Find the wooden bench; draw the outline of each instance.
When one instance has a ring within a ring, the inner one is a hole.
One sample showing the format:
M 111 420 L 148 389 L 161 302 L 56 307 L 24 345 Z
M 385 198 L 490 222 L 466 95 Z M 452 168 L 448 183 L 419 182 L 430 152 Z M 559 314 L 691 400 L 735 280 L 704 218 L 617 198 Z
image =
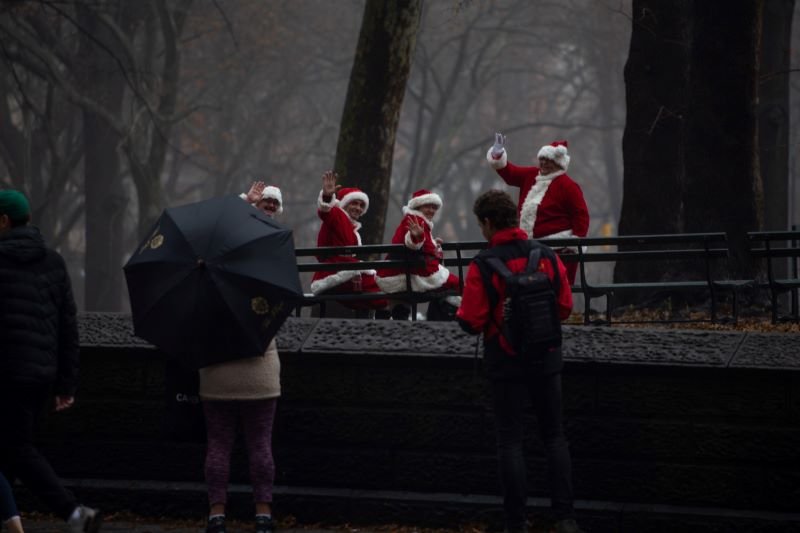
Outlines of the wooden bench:
M 306 259 L 298 262 L 298 272 L 376 270 L 383 268 L 405 268 L 407 290 L 394 293 L 375 292 L 371 293 L 335 293 L 329 292 L 318 294 L 306 293 L 295 311 L 298 317 L 303 307 L 318 306 L 320 316 L 325 317 L 327 305 L 331 302 L 345 302 L 366 301 L 384 299 L 401 301 L 411 306 L 411 319 L 416 320 L 418 305 L 458 294 L 454 291 L 438 291 L 416 292 L 411 290 L 410 276 L 412 268 L 424 266 L 426 257 L 420 252 L 409 249 L 402 245 L 390 244 L 386 245 L 371 245 L 336 247 L 299 248 L 295 250 L 296 257 Z M 362 261 L 350 263 L 329 263 L 319 260 L 334 256 L 349 256 L 358 257 Z M 387 253 L 391 253 L 399 259 L 384 259 Z M 369 259 L 375 256 L 383 257 L 380 259 Z
M 798 291 L 800 284 L 799 266 L 800 260 L 800 230 L 790 231 L 770 231 L 748 232 L 747 237 L 750 247 L 750 252 L 754 257 L 763 259 L 766 264 L 767 282 L 758 285 L 769 290 L 771 302 L 772 322 L 800 320 L 800 315 L 798 311 Z M 780 304 L 779 300 L 780 294 L 789 293 L 791 298 L 790 315 L 780 316 L 779 309 Z M 778 265 L 778 261 L 784 261 L 785 272 Z

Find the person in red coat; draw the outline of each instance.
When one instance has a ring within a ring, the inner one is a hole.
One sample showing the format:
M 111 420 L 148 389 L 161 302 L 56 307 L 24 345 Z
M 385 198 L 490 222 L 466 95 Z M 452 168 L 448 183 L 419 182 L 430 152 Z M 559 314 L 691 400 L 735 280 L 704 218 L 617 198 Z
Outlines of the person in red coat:
M 551 504 L 557 521 L 555 531 L 562 533 L 581 533 L 574 519 L 571 458 L 563 427 L 561 380 L 561 347 L 552 347 L 543 366 L 534 365 L 531 358 L 516 353 L 497 328 L 504 318 L 505 285 L 499 274 L 491 273 L 491 282 L 498 295 L 497 305 L 493 309 L 478 265 L 473 261 L 467 272 L 461 305 L 455 317 L 467 334 L 484 334 L 484 349 L 485 367 L 490 383 L 501 477 L 503 488 L 506 532 L 525 531 L 525 507 L 527 499 L 526 472 L 523 443 L 525 417 L 528 405 L 532 405 L 535 411 L 548 462 Z M 528 261 L 527 247 L 514 245 L 520 241 L 528 241 L 528 236 L 519 226 L 514 202 L 506 192 L 491 190 L 479 196 L 475 202 L 473 211 L 490 250 L 504 261 L 510 271 L 516 273 L 524 271 Z M 542 256 L 538 268 L 552 280 L 558 277 L 557 310 L 562 320 L 568 317 L 572 308 L 572 294 L 564 265 L 556 256 L 556 272 L 549 258 Z
M 589 227 L 589 215 L 587 206 L 580 186 L 566 174 L 570 159 L 567 140 L 556 141 L 541 148 L 537 154 L 539 166 L 523 167 L 509 163 L 504 145 L 506 137 L 497 132 L 495 143 L 489 150 L 486 157 L 490 165 L 508 185 L 519 187 L 518 213 L 520 226 L 531 239 L 585 237 Z M 570 284 L 574 284 L 578 263 L 569 262 L 567 268 Z M 564 248 L 556 250 L 559 254 L 576 253 L 575 249 Z
M 336 183 L 338 177 L 332 170 L 323 173 L 321 190 L 318 199 L 318 216 L 323 221 L 318 234 L 317 247 L 346 246 L 358 246 L 362 244 L 359 232 L 361 225 L 359 219 L 367 212 L 369 205 L 369 197 L 358 188 L 339 188 Z M 375 269 L 358 270 L 320 271 L 314 273 L 310 289 L 314 295 L 329 292 L 342 293 L 381 292 L 375 281 Z M 343 305 L 355 309 L 384 309 L 388 303 L 385 299 L 358 301 L 341 301 Z M 319 257 L 320 262 L 333 263 L 348 263 L 359 262 L 358 258 L 351 256 Z
M 426 265 L 411 269 L 410 276 L 411 291 L 420 292 L 442 290 L 460 290 L 459 278 L 450 272 L 443 264 L 442 239 L 433 237 L 434 217 L 442 205 L 441 196 L 425 189 L 421 189 L 413 193 L 412 197 L 403 209 L 404 216 L 395 231 L 391 243 L 405 245 L 408 249 L 422 251 Z M 395 293 L 407 290 L 406 270 L 402 267 L 378 269 L 376 280 L 379 287 L 386 293 Z M 457 307 L 460 303 L 460 296 L 450 296 L 445 299 L 451 305 Z M 406 312 L 399 310 L 392 315 L 401 318 Z

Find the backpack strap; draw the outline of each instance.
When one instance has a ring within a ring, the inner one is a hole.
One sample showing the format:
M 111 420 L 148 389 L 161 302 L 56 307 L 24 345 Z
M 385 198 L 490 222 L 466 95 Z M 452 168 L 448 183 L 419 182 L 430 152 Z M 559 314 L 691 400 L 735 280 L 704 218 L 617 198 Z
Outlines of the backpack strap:
M 488 261 L 491 259 L 496 259 L 492 254 L 485 250 L 475 257 L 474 263 L 478 267 L 487 296 L 489 300 L 490 308 L 493 311 L 499 301 L 499 295 L 492 282 L 492 270 L 493 270 Z M 489 316 L 493 316 L 492 311 Z
M 505 337 L 508 343 L 513 345 L 512 335 L 508 327 L 505 323 L 500 323 L 496 320 L 494 312 L 499 302 L 500 296 L 492 282 L 492 270 L 499 275 L 507 282 L 508 278 L 513 275 L 501 258 L 494 254 L 491 248 L 483 251 L 476 256 L 475 264 L 478 266 L 486 293 L 489 300 L 489 317 L 491 321 L 495 326 L 500 334 Z M 518 250 L 524 251 L 523 247 L 528 246 L 530 241 L 520 241 Z M 538 257 L 539 251 L 534 248 L 529 251 L 532 258 L 534 254 Z M 538 258 L 535 263 L 534 272 L 538 265 Z M 530 267 L 530 258 L 529 263 L 526 268 L 526 272 Z M 520 254 L 513 254 L 512 257 L 517 256 L 518 258 Z
M 528 262 L 525 270 L 526 274 L 531 274 L 538 271 L 538 266 L 540 261 L 541 253 L 541 248 L 535 245 L 532 245 L 528 257 Z
M 559 273 L 558 264 L 555 252 L 550 248 L 535 241 L 531 241 L 534 247 L 544 252 L 545 257 L 550 261 L 552 268 L 553 276 L 551 282 L 552 283 L 555 296 L 557 299 L 560 292 L 560 282 L 561 282 Z M 538 265 L 538 260 L 536 264 Z

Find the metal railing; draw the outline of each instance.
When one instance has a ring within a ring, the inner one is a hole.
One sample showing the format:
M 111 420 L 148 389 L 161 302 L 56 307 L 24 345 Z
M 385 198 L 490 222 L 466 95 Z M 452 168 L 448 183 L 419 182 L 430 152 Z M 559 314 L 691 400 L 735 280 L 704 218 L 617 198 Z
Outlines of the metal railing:
M 710 305 L 709 321 L 717 321 L 720 295 L 724 293 L 731 296 L 733 322 L 738 318 L 737 302 L 741 291 L 756 287 L 770 290 L 772 295 L 773 320 L 777 320 L 777 295 L 787 292 L 792 294 L 792 313 L 789 318 L 797 320 L 798 292 L 798 267 L 800 230 L 780 232 L 750 232 L 748 237 L 753 255 L 766 261 L 769 280 L 765 283 L 747 279 L 715 278 L 717 262 L 729 261 L 730 250 L 725 234 L 721 232 L 552 239 L 539 241 L 557 250 L 569 248 L 575 252 L 559 254 L 564 263 L 578 262 L 578 275 L 572 287 L 573 292 L 584 296 L 583 317 L 585 324 L 592 323 L 592 300 L 605 297 L 606 301 L 605 323 L 611 323 L 614 296 L 623 292 L 648 291 L 689 292 L 705 291 L 709 295 Z M 412 319 L 416 317 L 417 305 L 450 295 L 455 292 L 415 292 L 410 289 L 413 269 L 424 265 L 427 256 L 402 245 L 383 244 L 341 247 L 302 248 L 296 250 L 299 272 L 356 270 L 390 268 L 405 270 L 407 290 L 395 293 L 306 294 L 301 306 L 319 305 L 323 307 L 327 301 L 356 301 L 388 298 L 409 303 L 413 307 Z M 625 282 L 593 282 L 587 275 L 587 266 L 593 264 L 637 261 L 679 261 L 702 261 L 703 279 L 659 279 Z M 463 287 L 466 269 L 476 254 L 488 246 L 485 240 L 443 243 L 443 264 L 456 271 Z M 784 279 L 774 279 L 772 261 L 781 258 L 790 258 L 792 262 L 791 275 Z M 351 263 L 326 262 L 332 256 L 353 256 L 363 261 Z

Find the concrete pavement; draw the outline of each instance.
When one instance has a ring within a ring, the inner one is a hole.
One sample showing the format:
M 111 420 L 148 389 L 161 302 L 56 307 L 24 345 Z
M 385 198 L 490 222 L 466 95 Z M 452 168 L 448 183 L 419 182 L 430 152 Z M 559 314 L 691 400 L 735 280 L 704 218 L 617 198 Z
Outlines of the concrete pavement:
M 198 520 L 197 526 L 188 525 L 187 521 L 179 522 L 149 522 L 145 520 L 136 522 L 112 519 L 104 522 L 101 529 L 101 533 L 201 533 L 205 530 Z M 23 519 L 23 526 L 26 533 L 63 533 L 67 531 L 64 522 L 56 519 L 38 518 Z M 279 528 L 280 533 L 339 533 L 351 531 L 361 533 L 371 533 L 366 529 L 315 529 Z M 243 522 L 233 521 L 228 528 L 228 533 L 252 533 L 252 525 Z M 382 528 L 382 532 L 390 531 Z

